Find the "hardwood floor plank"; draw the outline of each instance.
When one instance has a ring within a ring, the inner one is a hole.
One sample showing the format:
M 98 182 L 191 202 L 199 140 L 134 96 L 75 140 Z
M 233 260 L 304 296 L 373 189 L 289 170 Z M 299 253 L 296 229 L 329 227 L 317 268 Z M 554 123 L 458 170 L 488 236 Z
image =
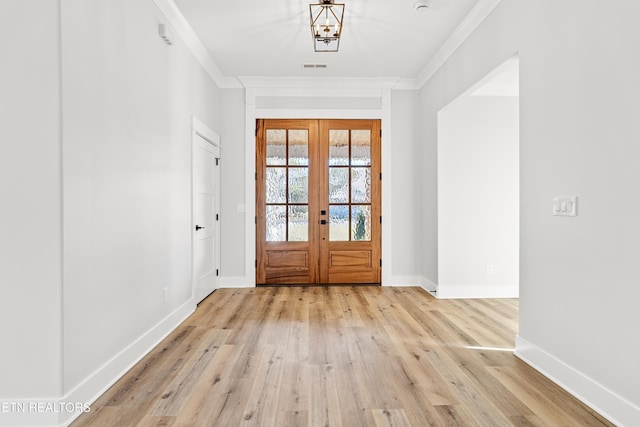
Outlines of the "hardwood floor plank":
M 240 425 L 254 426 L 267 425 L 276 425 L 275 420 L 277 415 L 278 399 L 281 383 L 285 346 L 269 344 L 265 346 L 255 377 L 254 381 L 247 399 L 247 403 L 245 407 Z
M 311 397 L 309 402 L 310 426 L 334 426 L 339 427 L 343 426 L 335 370 L 333 365 L 317 365 L 312 367 L 311 380 L 309 390 Z
M 533 410 L 536 416 L 548 425 L 569 425 L 572 421 L 581 426 L 600 426 L 605 420 L 593 411 L 585 407 L 580 403 L 571 399 L 561 401 L 545 394 L 543 389 L 538 388 L 535 384 L 527 380 L 528 375 L 526 376 L 519 374 L 518 370 L 507 367 L 493 367 L 487 369 L 518 397 Z M 565 392 L 558 390 L 552 395 L 555 397 Z
M 518 300 L 438 300 L 420 288 L 394 288 L 370 286 L 308 287 L 267 287 L 244 289 L 218 289 L 200 304 L 196 312 L 163 341 L 92 405 L 90 412 L 80 416 L 72 426 L 168 426 L 175 427 L 296 426 L 366 427 L 377 426 L 607 426 L 611 424 L 513 355 L 513 347 L 518 325 Z
M 406 415 L 402 409 L 377 409 L 373 411 L 373 416 L 375 421 L 375 425 L 379 427 L 412 427 Z

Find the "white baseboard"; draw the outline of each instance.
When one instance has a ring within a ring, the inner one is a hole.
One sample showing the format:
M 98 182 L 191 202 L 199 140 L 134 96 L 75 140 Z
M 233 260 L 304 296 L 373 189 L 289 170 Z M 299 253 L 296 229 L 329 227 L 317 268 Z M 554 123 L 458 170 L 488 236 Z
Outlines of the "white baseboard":
M 400 275 L 393 275 L 383 280 L 381 286 L 405 287 L 409 287 L 420 286 L 420 276 Z
M 46 399 L 37 398 L 6 401 L 0 401 L 0 426 L 10 426 L 14 427 L 23 426 L 67 426 L 84 412 L 85 406 L 91 404 L 155 347 L 160 342 L 174 330 L 190 315 L 195 311 L 196 306 L 192 298 L 183 304 L 94 372 L 62 398 Z
M 255 284 L 248 280 L 247 276 L 222 276 L 220 280 L 220 288 L 250 288 L 255 287 Z
M 437 297 L 437 286 L 434 282 L 427 278 L 423 276 L 422 276 L 419 283 L 421 287 L 434 296 Z
M 438 285 L 436 292 L 439 299 L 467 299 L 490 298 L 519 298 L 519 288 L 516 286 L 479 286 L 475 285 L 459 286 L 444 286 Z
M 532 343 L 517 335 L 516 340 L 516 346 L 515 355 L 551 380 L 614 424 L 620 427 L 627 426 L 640 426 L 640 407 L 618 395 L 611 390 Z

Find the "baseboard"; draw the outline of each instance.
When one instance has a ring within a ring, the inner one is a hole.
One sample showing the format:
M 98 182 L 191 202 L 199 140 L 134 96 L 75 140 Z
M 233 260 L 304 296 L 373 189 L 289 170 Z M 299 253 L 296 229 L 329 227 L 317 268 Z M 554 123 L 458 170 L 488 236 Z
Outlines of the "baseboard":
M 68 393 L 62 400 L 66 402 L 83 402 L 92 403 L 145 356 L 195 311 L 196 306 L 193 299 L 190 299 L 162 320 L 114 357 Z M 60 419 L 60 425 L 67 425 L 79 416 L 81 412 L 67 414 L 66 419 Z
M 515 355 L 594 410 L 614 424 L 620 427 L 627 426 L 640 426 L 640 408 L 601 384 L 530 342 L 518 335 L 516 339 L 516 346 Z
M 409 287 L 420 286 L 420 276 L 400 275 L 394 275 L 387 278 L 383 278 L 382 286 L 405 287 Z
M 166 317 L 89 376 L 81 383 L 61 398 L 42 398 L 7 400 L 0 401 L 0 426 L 44 426 L 67 426 L 74 420 L 83 413 L 90 410 L 89 406 L 177 327 L 190 315 L 194 312 L 196 306 L 192 298 Z
M 255 284 L 250 282 L 245 276 L 223 276 L 220 280 L 220 288 L 248 288 L 255 287 Z
M 491 298 L 519 298 L 519 288 L 510 286 L 478 286 L 474 285 L 460 286 L 444 286 L 438 285 L 436 292 L 439 299 L 468 299 Z
M 420 277 L 419 286 L 421 287 L 435 297 L 437 297 L 437 286 L 434 282 L 427 278 L 423 276 Z

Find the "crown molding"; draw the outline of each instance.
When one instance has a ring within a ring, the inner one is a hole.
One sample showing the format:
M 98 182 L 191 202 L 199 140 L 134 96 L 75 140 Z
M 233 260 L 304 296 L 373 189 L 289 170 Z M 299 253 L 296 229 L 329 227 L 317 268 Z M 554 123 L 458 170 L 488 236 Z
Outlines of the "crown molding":
M 465 17 L 447 40 L 417 76 L 416 83 L 418 89 L 424 86 L 465 41 L 480 25 L 503 0 L 480 0 L 466 17 Z
M 330 77 L 271 77 L 249 76 L 239 76 L 238 79 L 244 88 L 270 88 L 305 89 L 389 89 L 394 88 L 399 79 L 397 78 L 352 78 Z
M 241 88 L 242 86 L 237 78 L 224 76 L 215 62 L 206 49 L 173 0 L 153 0 L 156 5 L 165 16 L 201 65 L 220 88 Z
M 153 0 L 156 5 L 165 16 L 202 66 L 220 88 L 341 88 L 418 90 L 424 86 L 465 41 L 503 0 L 480 0 L 416 77 L 411 79 L 389 78 L 330 78 L 278 77 L 244 76 L 230 77 L 224 75 L 178 8 L 173 0 Z

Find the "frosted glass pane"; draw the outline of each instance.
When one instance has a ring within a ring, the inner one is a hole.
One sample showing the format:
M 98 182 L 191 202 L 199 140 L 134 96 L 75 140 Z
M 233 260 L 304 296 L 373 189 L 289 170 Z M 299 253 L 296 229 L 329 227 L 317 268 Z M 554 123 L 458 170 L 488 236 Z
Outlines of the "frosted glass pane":
M 284 129 L 268 129 L 266 132 L 266 165 L 286 165 L 286 134 Z
M 289 206 L 288 235 L 288 241 L 308 241 L 308 206 Z
M 371 169 L 367 167 L 351 168 L 351 179 L 352 203 L 370 203 L 371 197 Z
M 352 206 L 351 236 L 353 241 L 371 241 L 371 206 L 364 206 Z
M 286 203 L 286 168 L 266 168 L 266 203 Z
M 349 169 L 345 168 L 329 167 L 329 203 L 349 203 Z
M 308 142 L 308 130 L 304 129 L 305 130 L 289 130 L 289 143 L 289 165 L 309 165 Z
M 371 130 L 351 130 L 351 165 L 371 165 Z
M 329 241 L 349 241 L 349 209 L 348 205 L 340 205 L 336 206 L 330 206 L 329 213 Z
M 286 241 L 286 210 L 285 206 L 266 206 L 266 241 L 274 242 L 277 241 Z
M 349 165 L 349 130 L 329 130 L 329 165 Z
M 308 168 L 289 168 L 289 203 L 308 203 Z

